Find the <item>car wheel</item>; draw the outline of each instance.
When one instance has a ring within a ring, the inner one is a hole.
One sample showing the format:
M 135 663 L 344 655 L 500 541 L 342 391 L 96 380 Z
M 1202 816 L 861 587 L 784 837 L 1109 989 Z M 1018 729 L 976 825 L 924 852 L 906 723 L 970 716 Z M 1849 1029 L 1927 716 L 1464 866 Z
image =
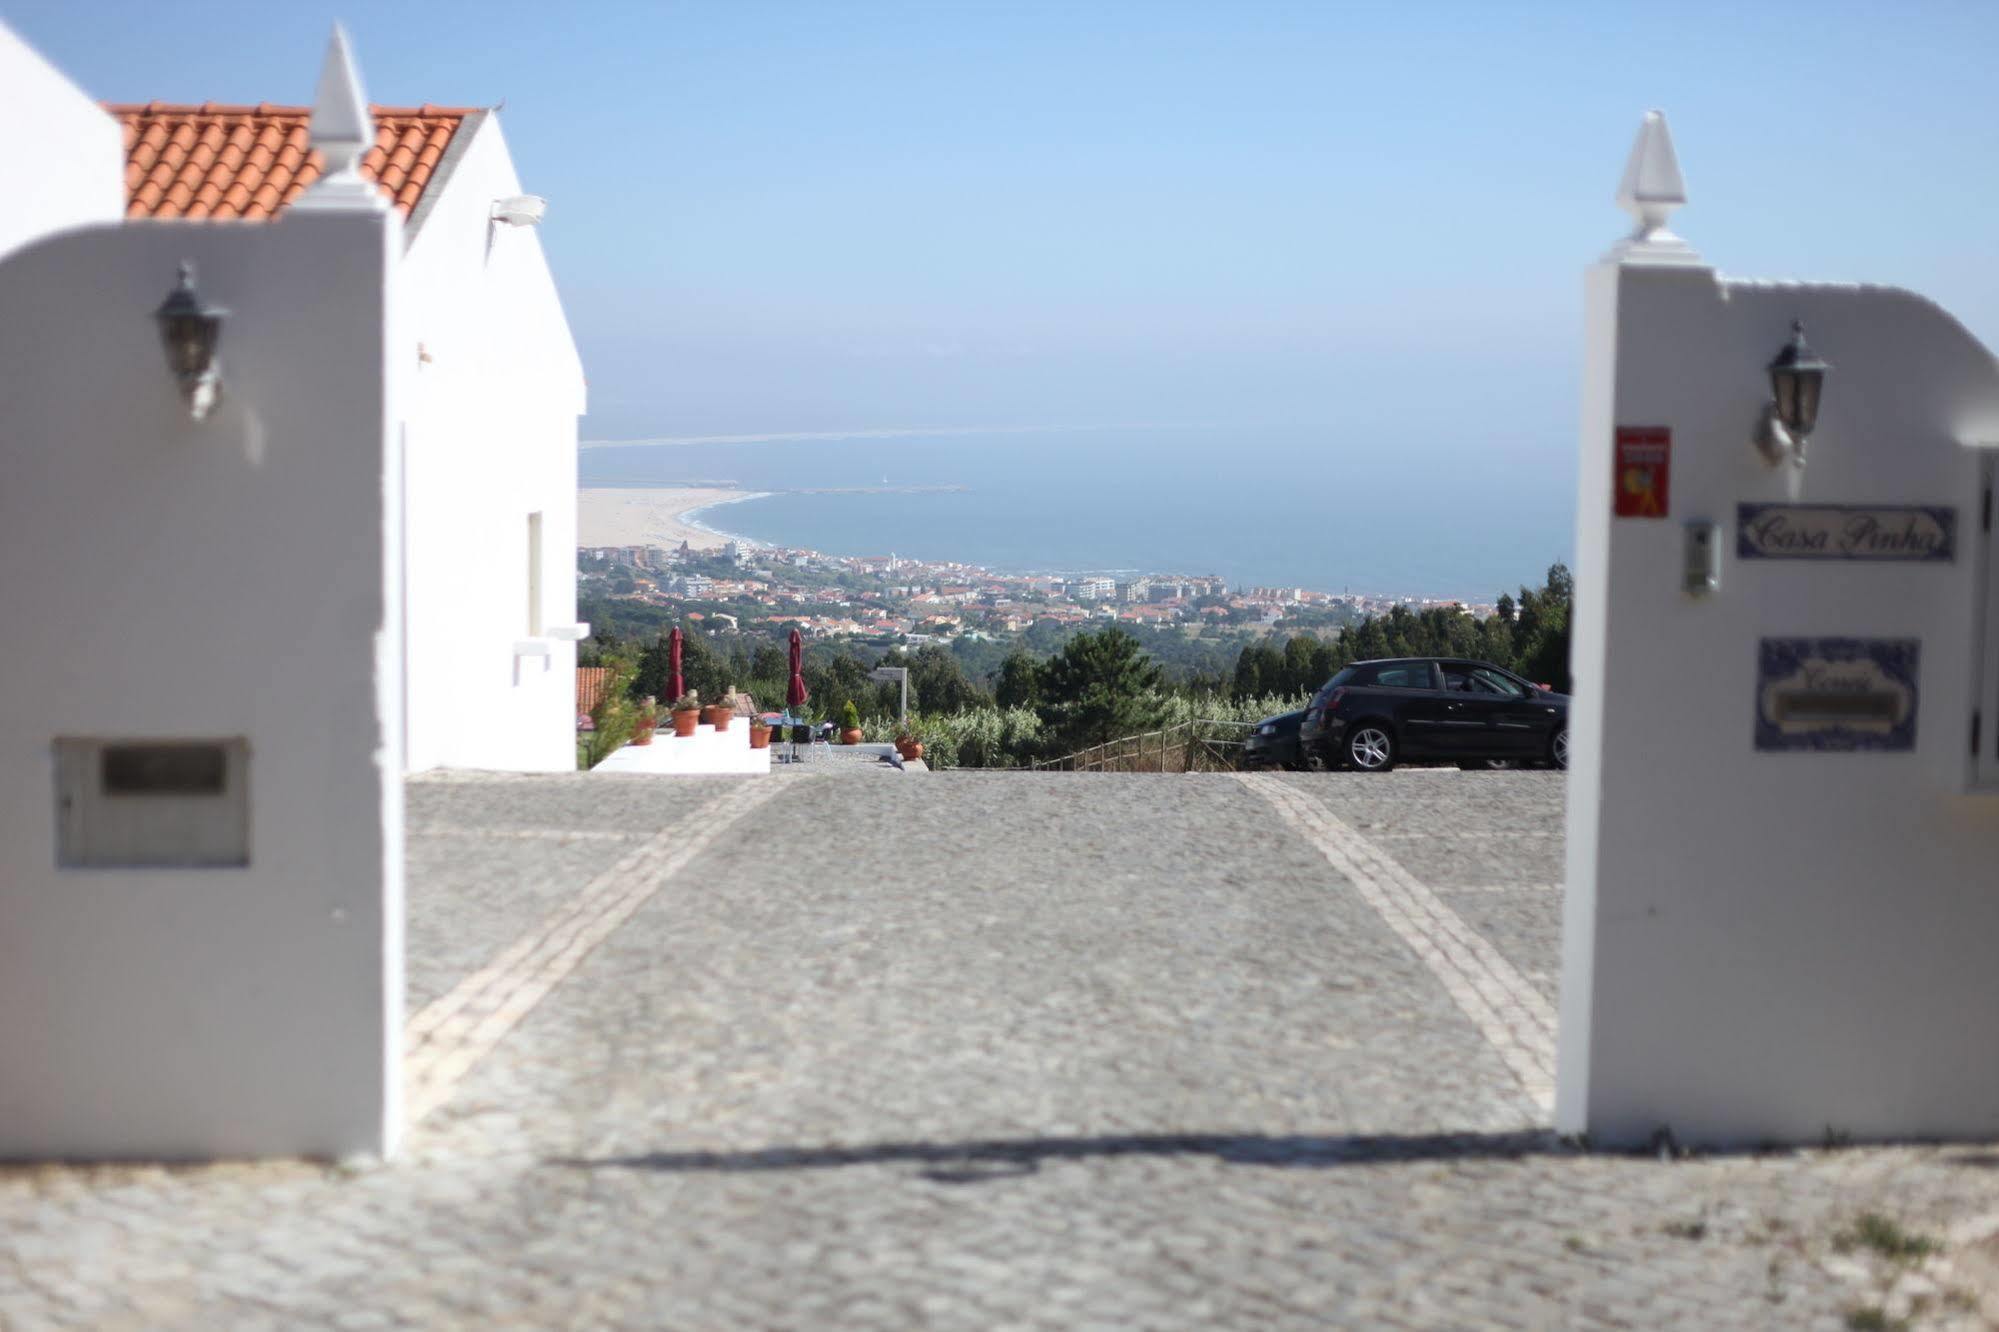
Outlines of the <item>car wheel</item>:
M 1346 760 L 1356 769 L 1365 772 L 1386 772 L 1394 766 L 1395 750 L 1393 737 L 1384 725 L 1376 722 L 1363 722 L 1349 732 L 1344 744 Z
M 1569 737 L 1566 727 L 1557 730 L 1552 738 L 1549 753 L 1549 761 L 1556 770 L 1566 770 L 1569 765 Z

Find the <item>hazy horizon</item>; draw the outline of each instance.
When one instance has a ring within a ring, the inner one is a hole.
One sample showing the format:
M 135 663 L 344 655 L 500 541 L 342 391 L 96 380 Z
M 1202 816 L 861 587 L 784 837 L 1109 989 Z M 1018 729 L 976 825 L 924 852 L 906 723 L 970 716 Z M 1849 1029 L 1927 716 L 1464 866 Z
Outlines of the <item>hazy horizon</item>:
M 1559 492 L 1572 504 L 1583 270 L 1629 228 L 1611 201 L 1632 137 L 1648 107 L 1667 110 L 1693 200 L 1673 224 L 1719 270 L 1905 285 L 1935 298 L 1976 332 L 1999 342 L 1999 274 L 1988 261 L 1999 93 L 1982 66 L 1999 41 L 1999 6 L 1689 3 L 1658 9 L 1440 3 L 1421 7 L 1019 3 L 997 8 L 903 4 L 409 5 L 350 0 L 339 7 L 370 97 L 388 104 L 496 105 L 525 188 L 551 201 L 538 229 L 589 375 L 588 441 L 674 440 L 719 450 L 753 438 L 929 437 L 946 450 L 964 432 L 1286 427 L 1299 439 L 1290 466 L 1334 475 L 1393 454 L 1409 478 L 1472 472 L 1490 484 L 1471 507 L 1419 515 L 1440 529 Z M 7 21 L 95 97 L 127 101 L 309 102 L 333 9 L 217 0 L 194 6 L 18 0 Z
M 766 494 L 709 516 L 712 530 L 844 556 L 900 555 L 1010 571 L 1218 573 L 1236 584 L 1488 601 L 1502 590 L 1539 585 L 1549 565 L 1571 557 L 1573 475 L 1553 472 L 1519 500 L 1490 499 L 1515 465 L 1503 459 L 1461 460 L 1444 472 L 1394 452 L 1327 465 L 1296 461 L 1301 448 L 1332 457 L 1342 442 L 1336 431 L 1292 428 L 1190 428 L 1170 433 L 1143 426 L 1124 429 L 1012 431 L 943 440 L 902 431 L 857 435 L 840 442 L 783 438 L 709 445 L 634 444 L 585 450 L 578 470 L 584 487 L 728 486 Z M 1419 488 L 1421 503 L 1399 503 L 1390 497 Z M 1217 471 L 1243 484 L 1217 486 Z

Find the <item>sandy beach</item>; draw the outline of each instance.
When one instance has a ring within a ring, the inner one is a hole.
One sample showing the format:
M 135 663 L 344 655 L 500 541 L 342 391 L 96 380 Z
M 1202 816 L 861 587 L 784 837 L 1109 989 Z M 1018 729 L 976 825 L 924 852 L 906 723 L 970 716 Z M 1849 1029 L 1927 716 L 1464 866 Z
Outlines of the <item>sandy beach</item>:
M 584 488 L 578 491 L 578 545 L 583 547 L 644 545 L 673 548 L 684 541 L 697 550 L 716 549 L 724 544 L 724 537 L 685 520 L 689 512 L 708 506 L 756 497 L 763 492 L 692 488 Z

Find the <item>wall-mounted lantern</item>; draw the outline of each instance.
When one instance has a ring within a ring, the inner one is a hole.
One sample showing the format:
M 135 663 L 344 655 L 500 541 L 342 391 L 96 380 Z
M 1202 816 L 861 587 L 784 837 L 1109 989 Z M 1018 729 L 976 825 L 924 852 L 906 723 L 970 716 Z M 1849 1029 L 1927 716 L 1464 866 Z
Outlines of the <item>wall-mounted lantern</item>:
M 182 260 L 175 288 L 154 312 L 171 370 L 175 374 L 193 420 L 202 421 L 220 397 L 220 369 L 215 353 L 227 309 L 205 303 L 196 290 L 193 263 Z
M 1767 367 L 1774 398 L 1766 405 L 1755 443 L 1772 468 L 1787 460 L 1797 468 L 1805 467 L 1807 443 L 1816 423 L 1824 379 L 1831 366 L 1806 344 L 1802 321 L 1793 321 L 1791 338 Z

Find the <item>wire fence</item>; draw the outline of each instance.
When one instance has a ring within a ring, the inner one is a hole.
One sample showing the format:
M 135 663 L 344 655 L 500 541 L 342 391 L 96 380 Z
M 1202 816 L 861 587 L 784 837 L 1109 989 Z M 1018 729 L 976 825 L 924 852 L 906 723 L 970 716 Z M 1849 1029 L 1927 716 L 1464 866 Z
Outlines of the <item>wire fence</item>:
M 1245 740 L 1255 723 L 1204 719 L 1198 719 L 1115 740 L 1060 757 L 1033 763 L 1034 770 L 1175 773 L 1236 771 L 1242 767 Z

